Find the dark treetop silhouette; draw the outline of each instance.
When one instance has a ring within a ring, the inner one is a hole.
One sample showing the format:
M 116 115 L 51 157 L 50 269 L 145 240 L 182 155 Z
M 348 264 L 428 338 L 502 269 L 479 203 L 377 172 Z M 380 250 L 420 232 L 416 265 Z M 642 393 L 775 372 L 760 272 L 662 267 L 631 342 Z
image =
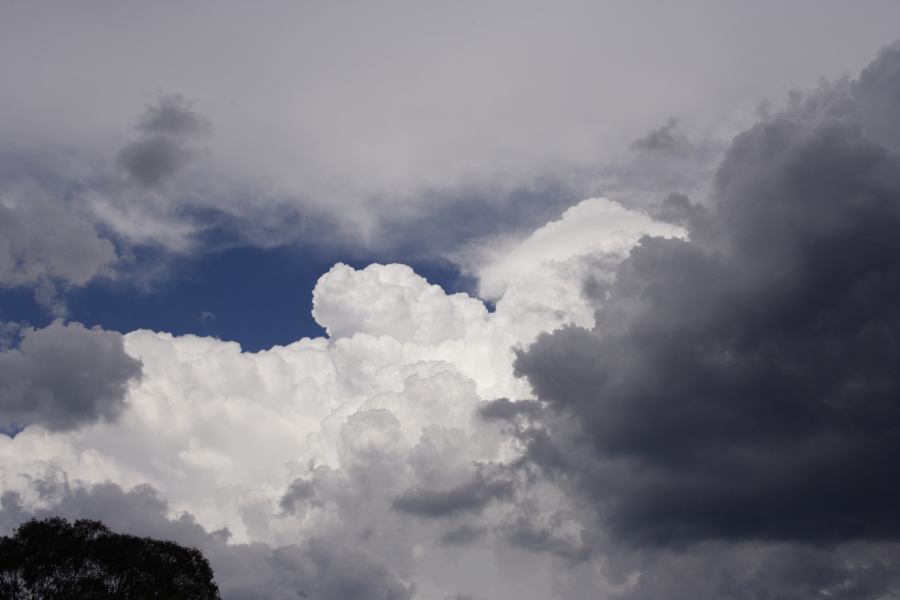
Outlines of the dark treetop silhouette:
M 80 520 L 70 523 L 61 517 L 39 520 L 31 519 L 19 526 L 14 535 L 0 538 L 0 598 L 13 600 L 110 599 L 151 599 L 219 600 L 220 596 L 208 562 L 197 549 L 183 547 L 173 542 L 115 533 L 98 521 Z

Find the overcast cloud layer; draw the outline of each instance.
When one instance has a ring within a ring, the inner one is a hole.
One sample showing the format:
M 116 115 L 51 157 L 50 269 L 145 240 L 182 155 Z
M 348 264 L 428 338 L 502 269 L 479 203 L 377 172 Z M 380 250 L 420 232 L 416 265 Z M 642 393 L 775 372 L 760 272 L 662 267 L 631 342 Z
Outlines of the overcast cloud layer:
M 0 288 L 30 292 L 56 320 L 44 327 L 0 322 L 0 535 L 32 516 L 98 517 L 113 529 L 195 545 L 209 558 L 225 600 L 258 598 L 332 600 L 719 600 L 900 599 L 900 408 L 900 41 L 875 54 L 900 20 L 897 4 L 875 3 L 857 12 L 839 3 L 742 5 L 716 2 L 669 8 L 638 3 L 547 6 L 292 5 L 277 19 L 262 20 L 259 8 L 182 6 L 177 21 L 161 6 L 11 4 L 0 9 L 0 76 L 14 82 L 0 117 Z M 143 329 L 120 333 L 67 320 L 66 293 L 101 280 L 111 285 L 133 276 L 144 250 L 155 247 L 159 258 L 215 251 L 223 239 L 267 247 L 296 243 L 451 260 L 477 283 L 471 293 L 449 293 L 403 264 L 335 265 L 314 284 L 312 316 L 326 334 L 252 353 L 232 341 Z M 757 104 L 797 83 L 807 88 L 771 106 Z M 27 66 L 11 50 L 34 55 Z
M 690 194 L 706 188 L 709 172 L 733 134 L 751 122 L 760 102 L 779 101 L 792 87 L 855 72 L 894 36 L 900 9 L 894 2 L 867 2 L 864 10 L 841 2 L 691 2 L 672 5 L 645 2 L 469 3 L 425 7 L 414 2 L 328 4 L 267 2 L 252 7 L 241 3 L 128 5 L 95 0 L 84 3 L 6 3 L 0 10 L 0 76 L 6 84 L 0 120 L 0 184 L 36 184 L 62 204 L 81 213 L 120 245 L 156 244 L 179 252 L 194 246 L 214 215 L 242 240 L 262 245 L 300 240 L 384 253 L 395 250 L 444 257 L 470 240 L 528 232 L 585 197 L 604 194 L 629 203 L 653 206 L 672 190 Z M 109 249 L 93 253 L 95 264 L 109 262 Z

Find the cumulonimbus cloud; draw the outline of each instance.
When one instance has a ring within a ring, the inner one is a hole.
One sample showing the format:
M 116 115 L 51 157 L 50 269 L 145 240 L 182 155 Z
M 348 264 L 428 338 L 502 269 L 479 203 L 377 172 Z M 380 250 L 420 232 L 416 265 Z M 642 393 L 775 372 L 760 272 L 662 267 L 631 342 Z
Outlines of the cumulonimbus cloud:
M 705 540 L 849 541 L 900 538 L 900 486 L 891 474 L 900 451 L 900 377 L 896 368 L 900 361 L 900 264 L 900 144 L 887 123 L 899 123 L 900 45 L 886 49 L 859 80 L 824 86 L 737 137 L 718 168 L 710 204 L 692 214 L 688 240 L 645 238 L 620 266 L 593 328 L 567 328 L 544 336 L 517 357 L 516 372 L 526 377 L 553 415 L 542 435 L 559 453 L 534 453 L 537 461 L 568 455 L 572 461 L 548 463 L 548 470 L 576 476 L 583 492 L 597 501 L 614 536 L 640 543 L 675 544 Z

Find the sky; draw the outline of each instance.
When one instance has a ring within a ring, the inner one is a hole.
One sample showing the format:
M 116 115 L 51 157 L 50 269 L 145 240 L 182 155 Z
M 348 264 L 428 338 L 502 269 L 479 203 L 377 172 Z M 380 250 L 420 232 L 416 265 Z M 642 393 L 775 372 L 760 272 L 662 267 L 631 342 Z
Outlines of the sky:
M 0 2 L 0 536 L 32 517 L 97 518 L 114 530 L 197 546 L 209 560 L 224 599 L 420 600 L 891 600 L 900 595 L 900 195 L 900 4 L 885 1 L 487 2 L 88 2 Z

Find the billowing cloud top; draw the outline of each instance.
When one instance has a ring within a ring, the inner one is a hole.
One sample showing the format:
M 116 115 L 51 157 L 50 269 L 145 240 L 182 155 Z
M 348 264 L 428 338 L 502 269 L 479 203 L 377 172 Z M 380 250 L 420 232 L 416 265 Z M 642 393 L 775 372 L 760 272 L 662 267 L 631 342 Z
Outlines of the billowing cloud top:
M 132 380 L 111 421 L 82 418 L 82 427 L 62 432 L 54 421 L 31 414 L 30 426 L 0 444 L 2 485 L 10 493 L 9 505 L 37 511 L 42 505 L 76 513 L 96 503 L 152 500 L 161 493 L 168 504 L 155 504 L 158 519 L 186 510 L 197 523 L 165 526 L 164 531 L 189 541 L 197 532 L 227 530 L 232 542 L 266 544 L 259 557 L 273 570 L 284 557 L 301 570 L 268 582 L 274 598 L 329 577 L 319 559 L 328 563 L 352 545 L 360 556 L 346 566 L 370 586 L 370 579 L 384 577 L 385 597 L 407 597 L 413 587 L 434 594 L 454 591 L 438 567 L 445 559 L 468 556 L 472 541 L 489 541 L 499 552 L 515 557 L 521 544 L 565 557 L 586 553 L 575 522 L 559 511 L 564 499 L 539 485 L 518 509 L 520 490 L 533 487 L 524 473 L 506 462 L 515 458 L 515 447 L 502 429 L 478 416 L 481 404 L 498 396 L 522 397 L 529 394 L 522 380 L 513 377 L 513 348 L 529 343 L 540 330 L 575 322 L 589 324 L 593 298 L 571 282 L 570 311 L 553 304 L 560 292 L 542 297 L 533 286 L 541 282 L 514 267 L 508 274 L 510 291 L 525 279 L 529 293 L 510 293 L 490 313 L 480 301 L 465 294 L 448 295 L 403 265 L 373 265 L 359 271 L 340 263 L 323 275 L 313 291 L 315 317 L 328 332 L 329 338 L 303 339 L 288 346 L 244 354 L 236 343 L 138 330 L 123 337 L 127 361 L 141 362 L 143 377 Z M 546 288 L 562 288 L 564 279 L 553 269 L 609 277 L 608 265 L 584 260 L 596 248 L 592 236 L 582 236 L 565 255 L 530 250 Z M 587 201 L 545 229 L 568 228 L 573 217 L 598 207 L 621 219 L 616 228 L 635 241 L 649 222 L 635 214 L 633 222 L 605 199 Z M 8 352 L 9 361 L 40 355 L 34 342 L 70 331 L 93 336 L 110 334 L 54 324 L 50 329 L 27 333 L 20 349 Z M 212 553 L 214 567 L 235 559 L 245 546 L 227 546 L 212 534 L 201 533 L 200 543 Z M 56 420 L 77 409 L 81 397 L 104 398 L 103 394 L 59 389 Z M 216 570 L 226 596 L 238 597 L 250 574 Z M 99 366 L 110 362 L 93 351 L 74 372 L 90 369 L 96 385 L 121 386 L 125 379 L 107 384 Z M 490 568 L 464 588 L 486 593 L 503 574 Z M 546 564 L 531 584 L 546 589 Z M 545 230 L 522 242 L 522 249 L 540 242 Z M 156 491 L 128 491 L 132 486 L 151 485 Z M 142 529 L 128 517 L 124 526 Z

